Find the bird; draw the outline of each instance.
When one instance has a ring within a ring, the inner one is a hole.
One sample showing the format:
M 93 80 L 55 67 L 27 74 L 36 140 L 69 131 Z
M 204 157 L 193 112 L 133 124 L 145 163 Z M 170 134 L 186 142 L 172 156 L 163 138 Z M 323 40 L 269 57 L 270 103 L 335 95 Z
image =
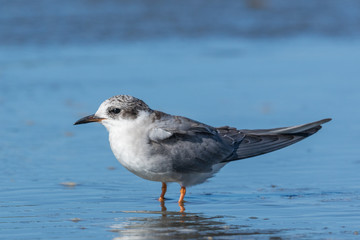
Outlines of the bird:
M 111 149 L 117 160 L 128 170 L 141 178 L 162 183 L 161 192 L 159 199 L 160 203 L 164 201 L 168 183 L 175 182 L 181 185 L 178 203 L 183 204 L 187 187 L 203 183 L 211 177 L 227 164 L 233 161 L 253 157 L 267 153 L 286 147 L 304 139 L 320 130 L 322 124 L 329 122 L 332 118 L 327 118 L 317 121 L 297 126 L 255 130 L 239 129 L 227 126 L 215 127 L 185 117 L 168 114 L 161 111 L 151 109 L 144 101 L 129 95 L 116 95 L 104 101 L 99 107 L 95 114 L 84 117 L 75 122 L 74 125 L 97 122 L 102 124 L 109 131 L 109 140 Z

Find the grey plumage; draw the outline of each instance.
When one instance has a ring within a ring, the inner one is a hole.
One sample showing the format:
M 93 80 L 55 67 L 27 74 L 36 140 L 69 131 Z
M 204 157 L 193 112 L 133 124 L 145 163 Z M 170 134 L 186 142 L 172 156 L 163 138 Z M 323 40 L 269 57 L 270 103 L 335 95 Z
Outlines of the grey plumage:
M 239 143 L 235 153 L 231 158 L 221 161 L 225 162 L 247 158 L 256 156 L 277 150 L 293 144 L 304 139 L 309 136 L 315 133 L 321 129 L 321 124 L 323 124 L 330 121 L 332 119 L 328 118 L 322 120 L 302 125 L 287 127 L 270 129 L 248 130 L 238 130 L 234 128 L 230 128 L 226 127 L 218 128 L 218 130 L 222 136 L 227 137 L 229 136 Z
M 182 173 L 197 172 L 208 172 L 212 171 L 212 165 L 219 163 L 224 163 L 232 161 L 256 156 L 274 151 L 285 147 L 295 143 L 315 133 L 321 128 L 321 124 L 326 123 L 332 119 L 326 119 L 298 126 L 269 129 L 249 130 L 240 130 L 227 126 L 216 128 L 210 126 L 184 117 L 174 116 L 164 113 L 158 111 L 154 111 L 154 121 L 157 121 L 157 126 L 167 132 L 171 133 L 163 139 L 154 141 L 153 143 L 154 154 L 166 154 L 172 159 L 173 165 L 173 171 Z
M 295 143 L 317 132 L 323 124 L 332 119 L 326 119 L 298 126 L 269 129 L 249 130 L 245 129 L 241 130 L 226 126 L 216 128 L 185 117 L 176 116 L 154 110 L 141 100 L 127 95 L 121 95 L 110 98 L 102 103 L 95 114 L 81 119 L 74 124 L 80 124 L 92 122 L 101 122 L 109 132 L 109 139 L 111 148 L 115 156 L 124 167 L 135 174 L 145 179 L 162 182 L 178 182 L 183 188 L 202 183 L 211 177 L 229 162 L 256 156 L 277 150 Z M 179 202 L 183 201 L 183 192 L 179 200 Z
M 154 115 L 157 127 L 171 134 L 161 139 L 151 140 L 153 155 L 166 155 L 171 159 L 172 165 L 172 171 L 180 173 L 203 172 L 211 172 L 213 165 L 218 163 L 223 159 L 232 154 L 234 150 L 233 146 L 226 143 L 215 128 L 187 118 L 178 116 L 174 116 L 157 111 L 155 111 Z

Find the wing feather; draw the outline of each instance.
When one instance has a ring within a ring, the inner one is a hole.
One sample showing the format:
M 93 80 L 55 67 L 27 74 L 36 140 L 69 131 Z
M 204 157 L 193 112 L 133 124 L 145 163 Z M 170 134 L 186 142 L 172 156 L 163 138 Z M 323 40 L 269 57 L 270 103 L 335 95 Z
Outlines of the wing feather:
M 321 129 L 321 125 L 331 120 L 332 119 L 323 119 L 323 120 L 301 125 L 291 127 L 277 128 L 271 129 L 249 130 L 239 130 L 232 128 L 228 128 L 226 133 L 223 128 L 225 127 L 220 128 L 219 132 L 225 137 L 230 136 L 234 139 L 239 139 L 240 141 L 234 154 L 227 159 L 223 160 L 223 162 L 227 162 L 256 156 L 271 152 L 285 147 L 291 145 L 308 137 L 315 133 Z
M 211 172 L 213 165 L 220 162 L 233 153 L 234 148 L 225 141 L 215 128 L 187 118 L 178 116 L 172 116 L 158 111 L 155 119 L 157 128 L 150 131 L 149 138 L 150 138 L 154 155 L 156 154 L 168 156 L 171 160 L 172 167 L 173 171 L 181 173 L 200 172 Z

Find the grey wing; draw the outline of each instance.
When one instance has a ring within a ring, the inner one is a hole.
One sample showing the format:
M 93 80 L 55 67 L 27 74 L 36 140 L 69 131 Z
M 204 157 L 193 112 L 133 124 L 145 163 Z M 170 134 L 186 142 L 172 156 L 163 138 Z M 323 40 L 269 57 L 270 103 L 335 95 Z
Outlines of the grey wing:
M 151 131 L 150 136 L 151 143 L 154 150 L 154 154 L 159 154 L 164 157 L 165 156 L 169 159 L 171 159 L 171 166 L 173 171 L 181 173 L 202 172 L 211 172 L 213 165 L 222 161 L 234 152 L 234 148 L 223 139 L 215 128 L 187 118 L 162 114 L 161 121 L 157 121 L 156 128 Z
M 219 128 L 219 132 L 222 133 L 222 137 L 229 137 L 233 139 L 238 141 L 236 150 L 232 156 L 222 162 L 225 162 L 247 158 L 256 156 L 277 150 L 298 142 L 315 133 L 321 129 L 321 125 L 331 120 L 332 119 L 324 119 L 319 121 L 297 126 L 280 128 L 269 129 L 251 130 L 239 130 L 232 128 L 225 127 Z

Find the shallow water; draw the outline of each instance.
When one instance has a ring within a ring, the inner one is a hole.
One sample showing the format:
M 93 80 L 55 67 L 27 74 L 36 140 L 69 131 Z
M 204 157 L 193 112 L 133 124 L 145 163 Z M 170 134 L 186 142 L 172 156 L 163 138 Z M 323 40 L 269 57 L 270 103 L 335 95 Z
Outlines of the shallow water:
M 294 239 L 350 239 L 355 237 L 359 230 L 360 203 L 358 142 L 359 132 L 358 96 L 359 56 L 360 45 L 358 41 L 315 39 L 288 39 L 280 42 L 215 40 L 207 41 L 172 42 L 84 47 L 41 48 L 37 47 L 2 49 L 1 66 L 1 163 L 0 236 L 7 239 L 64 239 L 70 237 L 88 239 L 167 239 L 209 237 L 243 239 Z M 128 172 L 118 164 L 109 149 L 106 130 L 99 125 L 72 126 L 73 122 L 80 117 L 94 112 L 104 99 L 119 93 L 131 94 L 143 99 L 153 108 L 180 115 L 184 115 L 217 126 L 228 124 L 240 128 L 262 128 L 292 125 L 328 117 L 335 118 L 318 133 L 304 141 L 281 151 L 251 159 L 231 163 L 207 183 L 190 188 L 186 197 L 185 213 L 181 214 L 177 201 L 179 188 L 178 184 L 170 184 L 165 209 L 156 200 L 160 192 L 161 184 L 140 179 Z M 61 185 L 72 181 L 76 186 Z M 226 54 L 230 50 L 238 55 Z
M 97 41 L 80 45 L 78 36 L 71 44 L 59 45 L 51 40 L 44 45 L 31 42 L 0 45 L 0 51 L 0 168 L 0 239 L 7 239 L 261 239 L 357 239 L 360 229 L 360 161 L 359 157 L 360 117 L 359 110 L 360 40 L 349 35 L 336 38 L 307 36 L 301 37 L 242 39 L 213 37 L 140 41 L 131 42 Z M 208 182 L 188 189 L 184 213 L 180 213 L 178 203 L 179 184 L 169 184 L 166 202 L 163 206 L 156 200 L 161 190 L 161 183 L 145 181 L 128 172 L 116 161 L 109 147 L 106 130 L 99 125 L 72 126 L 74 122 L 81 117 L 95 112 L 102 101 L 115 94 L 129 94 L 141 98 L 153 108 L 177 115 L 183 115 L 214 126 L 229 125 L 240 128 L 266 128 L 295 125 L 332 116 L 333 121 L 324 125 L 323 129 L 308 139 L 280 151 L 250 159 L 230 163 Z

